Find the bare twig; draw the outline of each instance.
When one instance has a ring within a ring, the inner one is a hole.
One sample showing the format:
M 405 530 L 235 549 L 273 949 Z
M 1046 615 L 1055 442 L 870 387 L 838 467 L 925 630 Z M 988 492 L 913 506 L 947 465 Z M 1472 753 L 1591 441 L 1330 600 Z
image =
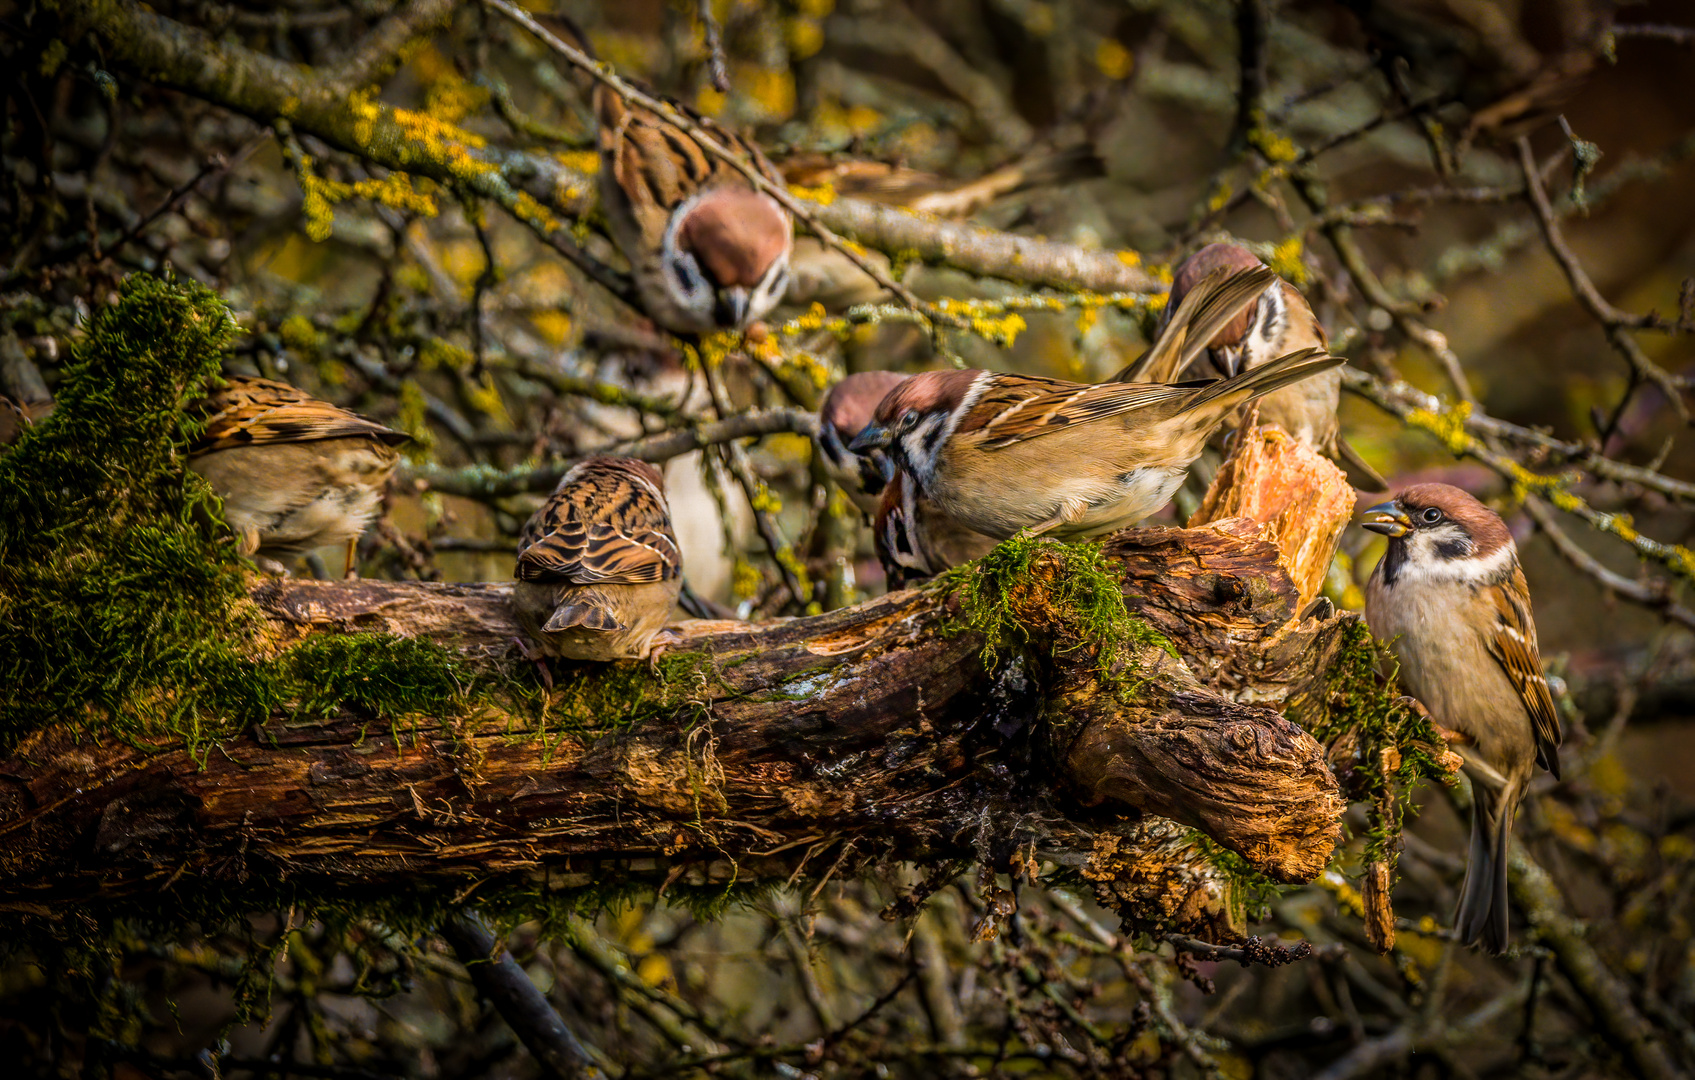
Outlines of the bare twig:
M 1684 421 L 1689 421 L 1690 415 L 1682 394 L 1688 380 L 1676 378 L 1651 360 L 1627 331 L 1660 321 L 1653 316 L 1635 316 L 1616 308 L 1602 296 L 1563 237 L 1555 212 L 1543 186 L 1528 138 L 1522 136 L 1517 143 L 1520 164 L 1526 180 L 1527 195 L 1548 248 L 1560 266 L 1579 301 L 1602 326 L 1609 341 L 1627 362 L 1637 377 L 1658 386 Z
M 661 463 L 694 451 L 740 439 L 779 433 L 793 433 L 812 437 L 816 430 L 816 415 L 792 407 L 745 411 L 723 420 L 709 422 L 609 446 L 593 451 Z M 438 492 L 486 500 L 551 491 L 574 461 L 498 471 L 481 466 L 459 469 L 428 465 L 403 469 L 403 481 L 419 481 Z
M 495 936 L 475 912 L 466 911 L 444 922 L 438 930 L 452 947 L 481 994 L 487 998 L 547 1074 L 566 1080 L 600 1075 L 588 1051 L 506 949 L 499 947 Z

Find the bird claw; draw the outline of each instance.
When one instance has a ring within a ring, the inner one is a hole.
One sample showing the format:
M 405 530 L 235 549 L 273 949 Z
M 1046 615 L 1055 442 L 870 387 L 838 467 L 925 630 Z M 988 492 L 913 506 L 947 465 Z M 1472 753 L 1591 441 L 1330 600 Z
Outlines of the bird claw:
M 664 654 L 672 648 L 682 643 L 684 637 L 682 633 L 673 629 L 667 628 L 659 631 L 650 643 L 647 659 L 647 663 L 650 674 L 657 676 L 659 672 L 658 662 Z
M 1471 745 L 1476 741 L 1468 734 L 1448 728 L 1436 720 L 1422 703 L 1410 695 L 1404 695 L 1395 699 L 1394 704 L 1414 712 L 1428 721 L 1438 736 L 1448 745 Z
M 546 656 L 538 649 L 534 649 L 523 637 L 515 636 L 512 641 L 523 657 L 535 665 L 545 688 L 549 693 L 553 690 L 554 686 L 549 667 L 546 661 Z

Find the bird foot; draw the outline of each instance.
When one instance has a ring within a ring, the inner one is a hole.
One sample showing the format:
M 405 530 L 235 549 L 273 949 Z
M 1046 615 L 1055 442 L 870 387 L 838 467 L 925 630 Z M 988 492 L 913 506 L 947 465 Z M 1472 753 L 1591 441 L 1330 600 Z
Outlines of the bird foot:
M 657 677 L 659 673 L 659 660 L 666 652 L 682 643 L 684 636 L 681 632 L 670 628 L 659 630 L 650 643 L 647 661 L 649 672 Z
M 522 656 L 535 665 L 545 689 L 550 693 L 554 688 L 550 670 L 546 660 L 546 656 L 538 649 L 533 648 L 523 637 L 514 636 L 512 641 Z

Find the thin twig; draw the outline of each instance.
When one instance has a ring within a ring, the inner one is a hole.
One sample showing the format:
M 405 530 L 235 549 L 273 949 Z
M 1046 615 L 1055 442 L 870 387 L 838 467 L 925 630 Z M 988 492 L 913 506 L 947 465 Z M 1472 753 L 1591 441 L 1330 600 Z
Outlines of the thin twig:
M 1691 420 L 1682 392 L 1688 380 L 1675 378 L 1651 360 L 1627 331 L 1654 321 L 1653 317 L 1640 317 L 1621 311 L 1603 297 L 1563 237 L 1555 212 L 1543 186 L 1528 137 L 1520 137 L 1517 144 L 1520 165 L 1525 177 L 1527 195 L 1548 248 L 1561 268 L 1578 300 L 1603 327 L 1609 341 L 1640 378 L 1651 382 L 1660 388 L 1684 422 Z

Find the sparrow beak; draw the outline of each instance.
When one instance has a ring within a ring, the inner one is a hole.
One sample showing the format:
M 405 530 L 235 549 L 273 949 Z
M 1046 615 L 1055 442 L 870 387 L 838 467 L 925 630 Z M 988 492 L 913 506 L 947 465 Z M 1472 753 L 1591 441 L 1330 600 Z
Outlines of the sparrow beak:
M 872 456 L 885 484 L 892 482 L 897 471 L 897 467 L 893 461 L 887 454 L 878 452 Z
M 1393 538 L 1405 537 L 1412 529 L 1413 522 L 1397 501 L 1392 500 L 1367 509 L 1365 513 L 1369 519 L 1362 523 L 1365 529 Z
M 747 320 L 749 313 L 750 295 L 747 289 L 741 285 L 718 289 L 715 298 L 714 317 L 719 326 L 727 328 L 741 328 Z
M 848 446 L 849 450 L 856 453 L 862 453 L 868 450 L 886 448 L 892 441 L 892 432 L 872 422 L 859 432 Z

